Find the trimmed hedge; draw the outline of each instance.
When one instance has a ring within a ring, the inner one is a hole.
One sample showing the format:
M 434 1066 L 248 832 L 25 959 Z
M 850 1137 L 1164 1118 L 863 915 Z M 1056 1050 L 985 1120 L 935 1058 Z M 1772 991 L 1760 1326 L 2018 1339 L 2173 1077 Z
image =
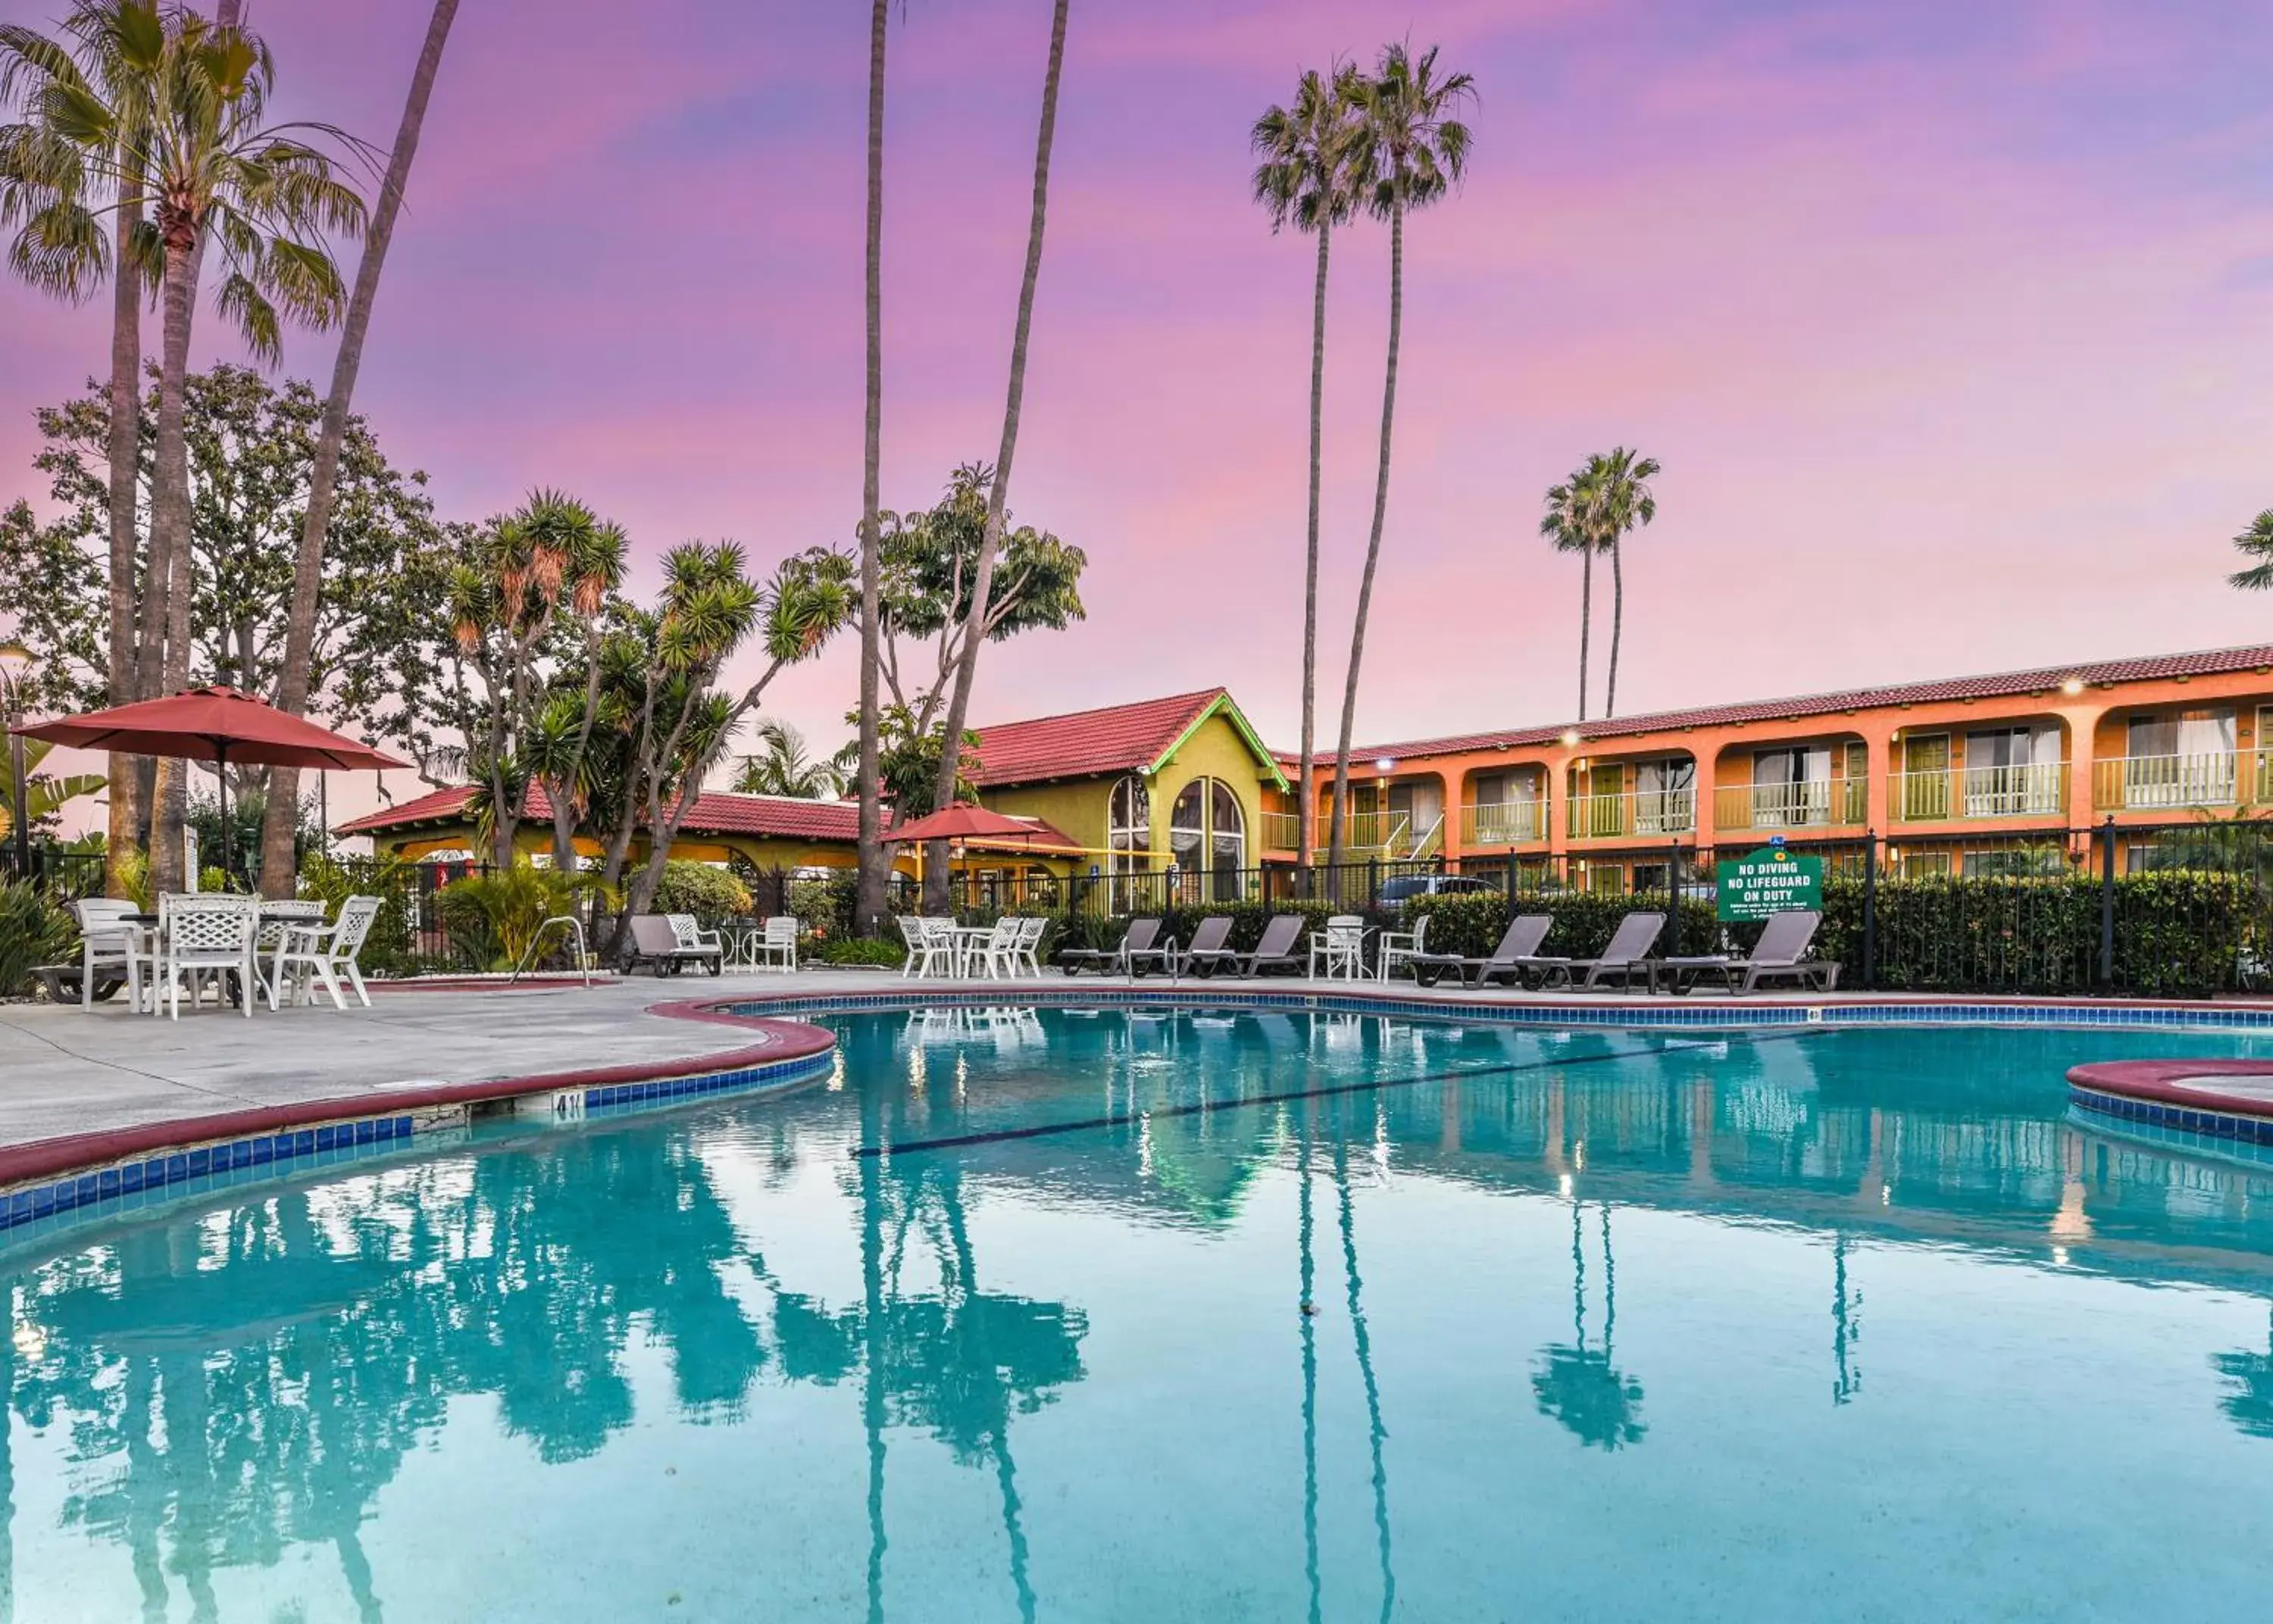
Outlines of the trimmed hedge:
M 1561 890 L 1554 892 L 1518 892 L 1515 900 L 1516 914 L 1548 913 L 1556 921 L 1541 950 L 1543 954 L 1576 958 L 1592 957 L 1607 947 L 1620 920 L 1631 911 L 1663 907 L 1662 899 Z M 1405 917 L 1410 923 L 1426 916 L 1431 920 L 1426 944 L 1429 951 L 1484 958 L 1495 950 L 1511 918 L 1507 898 L 1498 893 L 1464 893 L 1416 897 L 1407 905 Z M 1696 899 L 1684 899 L 1678 937 L 1661 936 L 1657 951 L 1663 954 L 1672 944 L 1684 955 L 1719 951 L 1723 928 L 1714 921 L 1712 902 Z M 1757 925 L 1728 927 L 1736 947 L 1748 947 L 1759 930 Z

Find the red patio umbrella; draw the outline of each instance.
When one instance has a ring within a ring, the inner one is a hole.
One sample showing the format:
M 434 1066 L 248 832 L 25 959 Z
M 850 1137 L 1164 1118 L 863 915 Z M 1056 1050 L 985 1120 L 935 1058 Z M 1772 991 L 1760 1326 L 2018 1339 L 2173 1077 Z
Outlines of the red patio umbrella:
M 998 813 L 974 804 L 960 803 L 891 829 L 881 837 L 889 844 L 940 840 L 1006 842 L 1015 841 L 1029 846 L 1039 843 L 1050 849 L 1061 851 L 1077 849 L 1068 845 L 1063 836 L 1034 822 Z
M 139 755 L 214 761 L 221 775 L 221 810 L 226 828 L 227 765 L 277 765 L 322 769 L 369 770 L 408 767 L 409 763 L 273 707 L 251 695 L 218 685 L 84 715 L 19 727 L 11 731 L 67 746 Z M 227 848 L 221 855 L 224 874 L 229 870 Z

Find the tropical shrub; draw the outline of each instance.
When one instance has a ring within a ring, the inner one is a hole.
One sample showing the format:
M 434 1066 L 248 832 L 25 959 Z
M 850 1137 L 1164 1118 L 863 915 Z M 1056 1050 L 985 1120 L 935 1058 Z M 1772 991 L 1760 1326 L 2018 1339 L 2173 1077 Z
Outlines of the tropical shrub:
M 0 886 L 0 998 L 28 995 L 33 984 L 30 971 L 34 967 L 65 962 L 77 958 L 78 933 L 69 917 L 49 899 L 44 892 L 30 882 L 19 881 Z
M 811 941 L 801 952 L 804 962 L 833 965 L 869 965 L 898 968 L 904 964 L 906 954 L 904 943 L 897 939 L 870 939 L 847 936 L 832 936 Z
M 530 955 L 547 919 L 576 913 L 581 899 L 599 888 L 596 877 L 582 872 L 573 874 L 533 864 L 524 854 L 510 867 L 461 879 L 435 893 L 434 906 L 454 948 L 469 965 L 492 971 L 507 971 L 538 962 Z M 563 930 L 551 938 L 553 954 L 573 951 L 573 939 Z
M 667 860 L 652 903 L 654 912 L 691 914 L 706 928 L 714 927 L 724 919 L 748 915 L 754 905 L 749 887 L 729 869 L 694 861 L 672 859 Z

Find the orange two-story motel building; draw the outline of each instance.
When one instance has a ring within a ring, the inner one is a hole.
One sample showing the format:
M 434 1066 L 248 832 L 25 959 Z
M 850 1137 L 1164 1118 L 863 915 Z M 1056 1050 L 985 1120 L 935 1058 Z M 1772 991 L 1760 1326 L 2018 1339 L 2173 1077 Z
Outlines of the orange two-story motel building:
M 2273 645 L 2069 665 L 1574 723 L 1509 728 L 1369 745 L 1354 754 L 1350 849 L 1358 859 L 1442 857 L 1457 865 L 1494 874 L 1506 864 L 1557 866 L 1575 882 L 1607 891 L 1662 882 L 1669 849 L 1744 849 L 1774 837 L 1833 847 L 1879 834 L 1887 864 L 1906 873 L 1996 869 L 2027 841 L 2077 850 L 2080 831 L 2112 818 L 2127 868 L 2151 862 L 2157 830 L 2273 809 Z M 1293 846 L 1295 814 L 1283 801 L 1266 814 L 1269 848 Z M 1324 856 L 1332 759 L 1320 764 L 1317 847 Z

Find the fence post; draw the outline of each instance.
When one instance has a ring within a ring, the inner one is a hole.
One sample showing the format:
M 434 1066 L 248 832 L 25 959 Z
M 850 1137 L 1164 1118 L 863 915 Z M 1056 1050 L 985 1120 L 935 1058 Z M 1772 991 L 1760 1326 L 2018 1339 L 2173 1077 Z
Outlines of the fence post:
M 1874 988 L 1877 970 L 1877 889 L 1879 840 L 1873 830 L 1866 830 L 1865 842 L 1863 909 L 1861 985 L 1866 991 Z
M 1677 836 L 1670 840 L 1667 869 L 1668 902 L 1668 927 L 1667 944 L 1662 956 L 1670 958 L 1678 955 L 1680 949 L 1681 924 L 1681 849 Z
M 1519 862 L 1516 849 L 1511 846 L 1506 861 L 1506 891 L 1510 909 L 1509 917 L 1511 922 L 1514 917 L 1513 911 L 1518 887 L 1519 872 Z
M 1380 860 L 1377 856 L 1368 858 L 1368 904 L 1369 908 L 1378 906 L 1380 889 Z
M 2111 813 L 2102 825 L 2103 855 L 2101 882 L 2099 979 L 2101 992 L 2112 994 L 2114 990 L 2115 929 L 2114 917 L 2116 862 L 2115 819 Z

